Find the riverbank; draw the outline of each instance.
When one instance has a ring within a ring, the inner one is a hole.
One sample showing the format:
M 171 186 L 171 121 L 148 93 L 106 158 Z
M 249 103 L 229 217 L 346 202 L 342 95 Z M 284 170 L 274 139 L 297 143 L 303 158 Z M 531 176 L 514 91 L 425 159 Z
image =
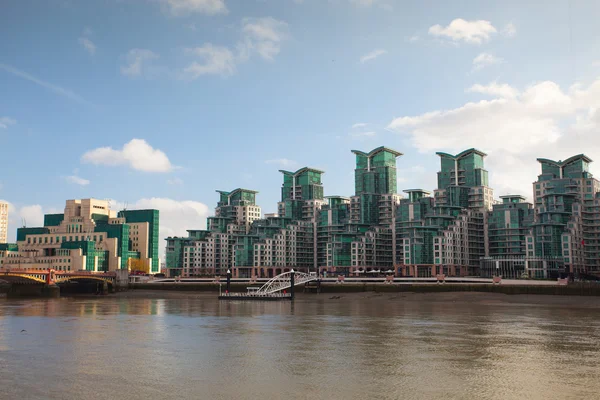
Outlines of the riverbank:
M 560 285 L 542 285 L 528 284 L 513 285 L 501 284 L 497 285 L 489 284 L 454 284 L 450 283 L 438 284 L 395 284 L 373 283 L 345 283 L 341 284 L 331 283 L 321 283 L 321 292 L 325 294 L 373 292 L 378 293 L 433 293 L 456 292 L 472 292 L 495 293 L 514 295 L 548 295 L 571 296 L 600 296 L 600 284 L 590 283 L 575 283 L 564 286 Z M 130 284 L 129 288 L 133 290 L 180 291 L 213 292 L 218 292 L 220 287 L 217 283 L 172 283 L 138 283 Z M 247 283 L 231 283 L 231 292 L 246 292 L 248 286 L 258 286 Z M 304 286 L 296 286 L 296 293 L 303 292 Z M 221 290 L 224 290 L 224 285 L 221 285 Z

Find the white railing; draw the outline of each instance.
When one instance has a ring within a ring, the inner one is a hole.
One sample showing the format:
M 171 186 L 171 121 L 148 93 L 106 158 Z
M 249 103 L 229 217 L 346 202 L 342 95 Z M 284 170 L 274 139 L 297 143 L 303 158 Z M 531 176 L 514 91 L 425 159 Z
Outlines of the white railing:
M 294 273 L 294 286 L 306 283 L 312 281 L 319 279 L 316 275 L 312 275 L 300 272 L 293 272 L 289 271 L 276 276 L 263 285 L 256 293 L 259 294 L 270 294 L 278 292 L 291 287 L 291 274 Z

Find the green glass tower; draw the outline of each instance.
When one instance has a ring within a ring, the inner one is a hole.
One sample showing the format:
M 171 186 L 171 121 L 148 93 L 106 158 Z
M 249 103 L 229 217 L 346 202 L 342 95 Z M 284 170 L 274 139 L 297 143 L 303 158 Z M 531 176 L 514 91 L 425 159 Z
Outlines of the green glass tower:
M 429 224 L 438 226 L 443 230 L 433 244 L 439 249 L 435 253 L 436 264 L 442 264 L 461 266 L 468 266 L 468 274 L 477 274 L 481 258 L 487 256 L 488 250 L 486 239 L 487 231 L 487 212 L 491 210 L 493 202 L 493 191 L 488 185 L 488 172 L 484 167 L 485 152 L 472 148 L 454 155 L 442 152 L 435 153 L 440 157 L 440 170 L 438 174 L 438 187 L 435 191 L 435 210 L 429 220 Z
M 299 220 L 309 220 L 315 217 L 314 205 L 320 206 L 325 203 L 324 198 L 324 192 L 322 182 L 322 177 L 324 171 L 308 167 L 304 167 L 294 172 L 279 170 L 283 175 L 283 182 L 281 190 L 281 200 L 278 204 L 278 210 L 279 216 Z
M 397 181 L 396 158 L 402 155 L 401 152 L 382 146 L 367 153 L 356 150 L 351 150 L 356 156 L 355 181 L 355 196 L 351 199 L 352 207 L 352 222 L 357 223 L 371 225 L 376 225 L 382 222 L 380 216 L 380 201 L 383 195 L 391 195 L 385 198 L 391 201 L 399 200 L 399 196 L 392 198 L 397 192 Z M 390 219 L 384 216 L 385 221 L 390 223 Z
M 417 264 L 425 265 L 434 263 L 433 242 L 433 237 L 438 233 L 438 227 L 434 226 L 428 226 L 426 223 L 426 216 L 431 213 L 434 205 L 433 199 L 427 191 L 420 189 L 408 189 L 403 192 L 407 193 L 408 198 L 401 200 L 397 210 L 396 221 L 396 257 L 397 263 L 409 265 L 413 265 Z
M 484 169 L 484 159 L 487 155 L 479 150 L 472 148 L 455 155 L 441 152 L 435 153 L 440 157 L 441 167 L 437 177 L 438 185 L 435 195 L 437 204 L 442 205 L 456 206 L 466 208 L 479 208 L 487 210 L 491 209 L 492 199 L 492 192 L 489 188 L 488 175 L 488 171 Z
M 148 223 L 148 242 L 147 249 L 143 249 L 147 252 L 149 258 L 152 258 L 150 273 L 156 273 L 160 272 L 159 245 L 159 210 L 147 209 L 149 210 L 123 210 L 118 213 L 118 218 L 125 218 L 126 224 L 137 223 Z
M 367 153 L 357 150 L 351 150 L 356 156 L 355 181 L 355 195 L 358 196 L 365 194 L 397 194 L 396 158 L 402 155 L 401 152 L 382 146 Z
M 600 272 L 600 224 L 598 211 L 600 207 L 599 201 L 600 183 L 589 171 L 589 164 L 593 161 L 582 153 L 562 161 L 558 161 L 542 158 L 537 160 L 541 166 L 541 173 L 533 184 L 535 207 L 535 218 L 531 235 L 527 237 L 527 255 L 559 260 L 564 263 L 568 272 L 578 274 L 588 273 L 591 271 Z
M 493 209 L 488 214 L 487 222 L 488 228 L 489 256 L 493 258 L 501 257 L 505 258 L 513 256 L 526 256 L 526 236 L 532 224 L 534 212 L 532 204 L 525 202 L 525 197 L 518 195 L 501 196 L 502 203 L 493 205 Z

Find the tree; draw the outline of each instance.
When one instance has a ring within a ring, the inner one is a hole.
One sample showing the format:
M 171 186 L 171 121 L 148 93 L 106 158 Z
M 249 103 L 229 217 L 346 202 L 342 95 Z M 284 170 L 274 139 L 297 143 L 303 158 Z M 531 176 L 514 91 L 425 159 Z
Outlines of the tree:
M 150 271 L 150 266 L 148 261 L 146 260 L 129 258 L 128 263 L 128 268 L 130 272 L 137 271 L 139 271 L 145 273 L 149 273 Z

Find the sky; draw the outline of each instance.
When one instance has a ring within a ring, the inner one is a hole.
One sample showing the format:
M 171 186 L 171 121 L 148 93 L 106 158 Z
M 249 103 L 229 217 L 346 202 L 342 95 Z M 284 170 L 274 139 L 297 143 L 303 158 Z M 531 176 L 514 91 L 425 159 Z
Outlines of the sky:
M 161 212 L 161 238 L 206 227 L 206 217 L 212 214 L 218 198 L 216 190 L 232 190 L 239 187 L 258 190 L 257 202 L 264 212 L 275 212 L 282 182 L 280 169 L 293 170 L 306 166 L 322 169 L 325 195 L 354 195 L 354 149 L 368 151 L 383 145 L 404 153 L 397 159 L 399 192 L 410 188 L 435 189 L 439 160 L 436 151 L 455 153 L 474 147 L 488 153 L 485 161 L 495 195 L 521 194 L 531 198 L 532 184 L 539 173 L 538 157 L 562 160 L 583 152 L 594 160 L 600 153 L 600 29 L 600 2 L 593 0 L 502 1 L 288 0 L 3 0 L 0 4 L 0 149 L 1 153 L 0 198 L 10 202 L 9 240 L 14 240 L 18 226 L 41 226 L 44 213 L 62 212 L 66 198 L 110 198 L 112 209 L 158 208 Z

